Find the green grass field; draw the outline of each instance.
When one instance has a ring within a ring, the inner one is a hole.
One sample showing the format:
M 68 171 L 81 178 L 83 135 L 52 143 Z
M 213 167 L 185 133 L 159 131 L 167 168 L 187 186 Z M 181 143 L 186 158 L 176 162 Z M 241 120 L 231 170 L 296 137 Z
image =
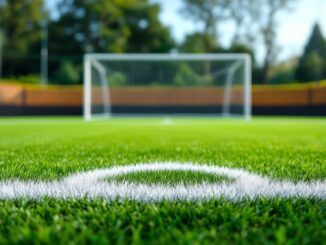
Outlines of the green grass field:
M 86 123 L 77 118 L 33 118 L 0 118 L 0 180 L 16 179 L 25 180 L 55 180 L 77 172 L 119 165 L 159 161 L 188 162 L 238 168 L 276 179 L 299 181 L 326 180 L 326 118 L 256 118 L 249 123 L 238 120 L 175 118 L 170 125 L 158 118 L 139 119 L 135 118 L 116 119 Z M 31 243 L 75 244 L 108 243 L 186 244 L 191 243 L 260 243 L 299 244 L 326 243 L 326 201 L 306 199 L 260 199 L 253 201 L 233 202 L 221 199 L 207 202 L 172 202 L 146 203 L 133 201 L 77 200 L 62 200 L 47 198 L 39 201 L 25 200 L 0 200 L 0 244 Z M 130 181 L 144 183 L 160 183 L 164 184 L 232 181 L 207 174 L 168 172 L 163 171 L 158 173 L 131 174 L 115 178 L 114 181 Z

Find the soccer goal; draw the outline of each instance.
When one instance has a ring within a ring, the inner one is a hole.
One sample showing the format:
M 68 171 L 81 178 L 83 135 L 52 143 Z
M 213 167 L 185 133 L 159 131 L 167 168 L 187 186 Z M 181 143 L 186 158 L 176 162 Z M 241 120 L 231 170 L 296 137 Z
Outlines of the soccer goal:
M 249 55 L 245 54 L 86 54 L 84 58 L 84 119 L 89 120 L 100 117 L 109 117 L 123 115 L 137 115 L 142 116 L 146 115 L 179 116 L 201 116 L 242 117 L 246 119 L 251 119 L 251 60 Z

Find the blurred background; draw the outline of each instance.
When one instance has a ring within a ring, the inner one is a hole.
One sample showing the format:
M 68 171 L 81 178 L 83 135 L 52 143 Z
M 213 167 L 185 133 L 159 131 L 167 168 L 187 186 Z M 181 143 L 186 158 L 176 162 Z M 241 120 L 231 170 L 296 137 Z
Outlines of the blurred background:
M 88 53 L 250 53 L 253 63 L 252 79 L 253 87 L 252 95 L 254 115 L 326 115 L 326 19 L 324 15 L 326 8 L 325 0 L 46 0 L 0 0 L 0 115 L 82 115 L 83 54 Z

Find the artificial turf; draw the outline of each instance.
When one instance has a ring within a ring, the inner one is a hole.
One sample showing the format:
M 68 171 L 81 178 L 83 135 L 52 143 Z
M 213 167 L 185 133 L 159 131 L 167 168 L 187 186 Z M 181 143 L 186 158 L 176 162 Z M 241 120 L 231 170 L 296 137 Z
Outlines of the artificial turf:
M 232 182 L 232 179 L 228 178 L 227 176 L 211 174 L 212 173 L 205 173 L 189 171 L 181 171 L 169 170 L 167 171 L 156 171 L 136 172 L 120 175 L 114 176 L 107 179 L 110 182 L 130 182 L 144 184 L 162 184 L 172 186 L 179 184 L 186 185 L 195 185 L 205 183 L 215 183 Z
M 138 118 L 115 119 L 86 123 L 76 118 L 2 118 L 0 122 L 0 179 L 47 180 L 59 179 L 76 172 L 119 165 L 159 161 L 190 162 L 216 165 L 243 169 L 272 178 L 296 181 L 326 180 L 326 118 L 256 118 L 250 123 L 235 119 L 231 120 L 180 118 L 173 118 L 170 124 L 159 118 Z M 222 200 L 214 200 L 204 203 L 182 202 L 144 203 L 129 201 L 117 201 L 108 203 L 104 200 L 66 200 L 44 199 L 39 201 L 23 200 L 0 200 L 0 243 L 31 243 L 80 244 L 93 242 L 102 243 L 175 243 L 180 244 L 193 243 L 290 243 L 301 244 L 322 243 L 326 241 L 326 201 L 303 199 L 284 199 L 244 201 L 238 203 Z M 184 180 L 179 174 L 163 173 L 156 175 L 145 174 L 124 176 L 123 180 L 134 181 L 163 182 L 174 183 L 175 181 L 192 182 L 194 178 L 198 180 L 221 181 L 207 176 L 186 175 Z

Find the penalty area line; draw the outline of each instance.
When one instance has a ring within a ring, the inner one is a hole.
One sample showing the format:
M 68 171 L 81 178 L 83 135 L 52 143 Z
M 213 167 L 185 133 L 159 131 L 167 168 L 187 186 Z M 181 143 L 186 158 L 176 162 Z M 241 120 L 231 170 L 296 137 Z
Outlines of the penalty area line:
M 308 198 L 326 200 L 326 181 L 300 182 L 296 182 L 280 180 L 276 180 L 256 174 L 240 169 L 188 163 L 168 162 L 156 162 L 152 163 L 120 166 L 77 173 L 71 175 L 60 180 L 52 181 L 32 181 L 10 180 L 0 181 L 0 199 L 41 199 L 45 197 L 64 199 L 72 198 L 76 199 L 89 198 L 87 199 L 104 198 L 105 200 L 112 201 L 117 199 L 126 200 L 133 200 L 145 202 L 174 201 L 204 201 L 221 198 L 235 202 L 246 200 L 253 200 L 259 198 Z M 149 184 L 130 182 L 126 181 L 122 182 L 109 182 L 104 180 L 106 178 L 138 172 L 155 171 L 190 171 L 225 176 L 234 180 L 230 182 L 187 184 L 166 185 L 162 184 Z

